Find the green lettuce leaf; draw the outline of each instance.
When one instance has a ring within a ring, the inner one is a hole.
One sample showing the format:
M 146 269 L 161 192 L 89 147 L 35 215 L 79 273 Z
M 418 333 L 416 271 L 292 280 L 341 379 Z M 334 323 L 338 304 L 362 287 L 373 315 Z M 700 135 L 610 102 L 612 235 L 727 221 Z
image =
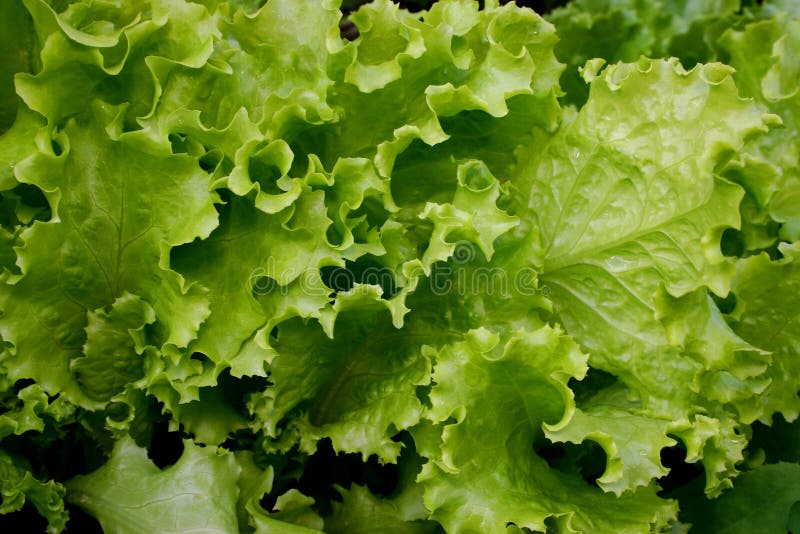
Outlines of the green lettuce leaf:
M 24 0 L 0 5 L 0 364 L 0 514 L 37 509 L 55 533 L 67 522 L 64 498 L 88 511 L 107 531 L 322 532 L 644 532 L 760 528 L 741 507 L 751 492 L 776 493 L 766 525 L 780 531 L 797 529 L 793 490 L 798 392 L 795 271 L 800 223 L 798 156 L 798 10 L 792 1 L 682 0 L 576 0 L 544 17 L 501 0 L 440 0 L 427 11 L 412 12 L 391 1 L 281 0 Z M 179 462 L 163 469 L 165 441 L 179 436 L 184 445 Z M 781 455 L 764 442 L 786 439 Z
M 106 531 L 124 533 L 155 532 L 184 532 L 195 529 L 223 533 L 238 532 L 236 505 L 238 494 L 237 480 L 240 470 L 231 453 L 218 453 L 211 447 L 201 448 L 188 441 L 184 441 L 184 452 L 176 464 L 161 470 L 148 459 L 146 450 L 140 448 L 129 438 L 117 442 L 108 463 L 95 472 L 74 478 L 67 483 L 67 498 L 95 516 Z
M 117 109 L 98 105 L 93 125 L 86 130 L 74 122 L 68 124 L 61 139 L 63 153 L 41 151 L 17 166 L 18 178 L 45 191 L 55 216 L 49 222 L 36 222 L 19 236 L 24 245 L 16 249 L 22 275 L 0 288 L 0 303 L 5 312 L 1 328 L 4 339 L 14 344 L 14 355 L 6 363 L 11 377 L 36 379 L 47 391 L 62 392 L 78 402 L 91 404 L 92 391 L 83 391 L 69 370 L 70 361 L 82 354 L 89 312 L 111 305 L 126 291 L 143 299 L 154 309 L 160 333 L 154 341 L 185 347 L 208 312 L 202 290 L 186 287 L 178 274 L 169 270 L 165 252 L 172 246 L 190 241 L 197 236 L 207 236 L 218 221 L 205 177 L 191 158 L 151 151 L 131 137 L 113 133 L 120 117 Z M 27 326 L 31 317 L 38 317 L 34 327 Z M 152 191 L 161 192 L 151 202 Z M 151 317 L 137 325 L 153 322 Z M 59 261 L 52 261 L 55 250 Z
M 5 191 L 15 188 L 18 184 L 14 174 L 14 170 L 17 164 L 35 153 L 36 149 L 37 132 L 44 126 L 42 119 L 38 114 L 32 112 L 23 106 L 20 107 L 13 125 L 0 137 L 0 190 Z
M 800 146 L 797 141 L 800 118 L 800 95 L 794 82 L 800 69 L 796 54 L 799 49 L 800 18 L 779 10 L 768 18 L 752 21 L 740 28 L 731 28 L 720 37 L 718 46 L 730 64 L 737 69 L 735 79 L 743 94 L 752 97 L 780 118 L 783 127 L 771 130 L 767 135 L 754 139 L 731 164 L 728 174 L 749 192 L 742 209 L 745 216 L 743 231 L 744 245 L 747 250 L 773 249 L 777 241 L 793 241 L 800 237 L 797 230 L 800 220 L 800 206 L 797 201 L 796 191 L 800 185 Z
M 763 421 L 769 421 L 774 413 L 782 413 L 787 420 L 795 420 L 800 414 L 800 369 L 796 356 L 800 343 L 800 322 L 797 315 L 799 299 L 800 270 L 797 263 L 798 245 L 781 247 L 785 259 L 772 262 L 765 253 L 739 261 L 733 284 L 733 292 L 736 297 L 737 306 L 729 318 L 732 327 L 741 337 L 757 347 L 771 353 L 773 361 L 766 374 L 770 383 L 758 399 Z
M 693 414 L 716 413 L 724 423 L 727 418 L 714 394 L 699 386 L 703 374 L 715 368 L 683 347 L 657 318 L 655 295 L 663 288 L 669 294 L 679 296 L 705 286 L 722 295 L 728 291 L 732 267 L 720 255 L 719 240 L 723 228 L 739 226 L 738 205 L 742 192 L 737 186 L 713 176 L 726 151 L 740 148 L 748 136 L 765 128 L 761 111 L 739 98 L 727 67 L 715 63 L 686 71 L 675 61 L 642 60 L 635 64 L 617 64 L 595 75 L 587 105 L 550 140 L 532 147 L 529 161 L 516 178 L 520 191 L 529 191 L 529 203 L 540 226 L 544 256 L 540 285 L 548 288 L 555 315 L 569 333 L 591 353 L 590 364 L 617 377 L 624 384 L 633 403 L 622 409 L 661 421 L 660 444 L 667 444 L 665 423 L 673 420 L 700 427 Z M 649 450 L 650 477 L 662 472 L 656 446 L 641 443 L 640 450 Z M 747 352 L 755 361 L 742 364 L 763 370 L 764 358 L 755 350 Z M 710 491 L 718 491 L 717 473 L 706 465 Z M 726 366 L 733 358 L 734 343 L 714 367 Z M 621 491 L 645 482 L 635 476 L 615 489 Z M 662 95 L 661 108 L 648 96 L 656 90 Z M 719 476 L 723 482 L 732 468 L 729 461 Z M 752 396 L 764 389 L 755 384 L 745 391 Z M 675 391 L 674 383 L 699 385 Z M 702 298 L 696 305 L 707 308 L 714 305 Z M 685 314 L 675 322 L 695 320 Z M 696 333 L 701 340 L 711 331 Z M 608 471 L 605 481 L 610 482 L 613 471 Z
M 715 39 L 728 25 L 739 7 L 739 0 L 704 0 L 689 2 L 678 0 L 661 0 L 645 2 L 634 0 L 574 0 L 548 14 L 547 18 L 555 27 L 560 40 L 555 49 L 557 58 L 567 65 L 560 81 L 568 102 L 581 105 L 587 100 L 589 90 L 581 78 L 579 71 L 589 59 L 601 58 L 610 63 L 621 61 L 632 62 L 642 55 L 654 58 L 677 56 L 686 67 L 716 59 Z
M 281 323 L 277 329 L 277 338 L 272 344 L 278 355 L 272 362 L 270 378 L 276 385 L 251 401 L 257 424 L 262 425 L 269 436 L 278 437 L 282 420 L 294 409 L 302 414 L 291 419 L 289 432 L 294 428 L 303 450 L 313 452 L 317 440 L 329 436 L 336 450 L 361 453 L 364 459 L 374 453 L 384 461 L 395 462 L 402 445 L 390 439 L 398 432 L 414 425 L 421 419 L 423 407 L 416 393 L 417 386 L 429 384 L 430 362 L 423 345 L 452 334 L 437 332 L 437 324 L 426 324 L 424 319 L 410 323 L 402 330 L 397 330 L 392 320 L 391 301 L 381 299 L 380 287 L 356 284 L 351 291 L 339 294 L 333 308 L 337 316 L 333 328 L 333 339 L 329 339 L 318 325 L 305 325 L 298 320 Z
M 38 384 L 32 384 L 23 388 L 17 393 L 9 392 L 7 398 L 3 399 L 2 414 L 0 414 L 0 441 L 10 435 L 21 435 L 29 431 L 42 432 L 48 420 L 63 423 L 71 419 L 75 412 L 75 407 L 68 402 L 61 395 L 51 400 Z
M 349 490 L 340 490 L 342 497 L 342 504 L 337 506 L 333 514 L 325 522 L 325 531 L 331 534 L 342 533 L 366 534 L 378 531 L 390 534 L 431 534 L 437 531 L 438 525 L 432 521 L 422 521 L 428 516 L 422 504 L 422 492 L 418 491 L 419 502 L 410 502 L 407 497 L 400 499 L 384 499 L 376 496 L 370 492 L 368 488 L 354 484 Z
M 573 340 L 556 329 L 545 326 L 536 331 L 511 333 L 505 342 L 487 330 L 471 331 L 464 341 L 449 345 L 437 352 L 429 417 L 437 426 L 412 431 L 421 454 L 429 458 L 419 478 L 425 487 L 425 505 L 448 532 L 505 532 L 509 522 L 520 528 L 544 531 L 549 517 L 560 529 L 582 531 L 649 532 L 665 525 L 676 513 L 675 503 L 657 498 L 651 487 L 618 498 L 586 483 L 578 476 L 556 471 L 533 448 L 541 438 L 541 425 L 570 417 L 574 405 L 571 391 L 566 384 L 571 377 L 581 378 L 586 372 L 586 357 Z
M 0 492 L 2 499 L 0 506 L 0 515 L 20 510 L 26 502 L 32 504 L 43 518 L 47 520 L 47 534 L 57 534 L 63 530 L 67 522 L 69 515 L 64 506 L 65 489 L 63 485 L 52 480 L 43 482 L 35 477 L 25 461 L 11 456 L 0 448 Z
M 329 301 L 329 291 L 318 276 L 319 267 L 342 264 L 339 253 L 325 240 L 326 229 L 332 223 L 325 215 L 322 194 L 306 187 L 295 205 L 275 214 L 265 214 L 253 207 L 248 201 L 232 198 L 221 208 L 220 225 L 207 239 L 179 247 L 171 254 L 171 265 L 191 282 L 198 282 L 208 289 L 211 316 L 200 329 L 197 341 L 189 348 L 206 355 L 215 362 L 225 364 L 233 361 L 243 344 L 255 335 L 256 330 L 271 322 L 269 329 L 282 320 L 297 316 L 318 318 Z M 270 353 L 263 351 L 261 361 L 235 363 L 233 373 L 265 375 L 264 365 Z
M 397 462 L 397 486 L 387 495 L 373 493 L 368 486 L 353 483 L 349 488 L 335 487 L 341 498 L 341 502 L 331 501 L 332 511 L 325 519 L 324 531 L 330 533 L 365 533 L 378 531 L 396 534 L 432 534 L 441 530 L 441 525 L 428 519 L 429 515 L 423 501 L 424 487 L 416 481 L 425 460 L 418 455 L 413 442 L 408 433 L 403 433 L 400 439 L 405 446 Z
M 627 400 L 625 388 L 618 387 L 605 389 L 581 405 L 570 418 L 561 424 L 545 425 L 545 435 L 554 442 L 567 442 L 579 444 L 589 439 L 599 444 L 607 456 L 605 470 L 596 483 L 604 490 L 619 495 L 642 486 L 648 486 L 653 479 L 665 476 L 669 472 L 661 463 L 660 454 L 662 449 L 675 445 L 676 441 L 667 435 L 680 427 L 670 420 L 646 416 L 640 412 L 637 405 Z M 631 435 L 631 428 L 636 429 L 636 434 Z
M 72 361 L 70 368 L 82 388 L 88 395 L 100 400 L 108 400 L 123 389 L 126 384 L 142 377 L 144 373 L 140 356 L 144 342 L 144 328 L 155 321 L 155 312 L 147 303 L 134 295 L 124 293 L 112 303 L 109 314 L 102 309 L 88 313 L 86 330 L 87 340 L 83 347 L 83 356 Z
M 780 463 L 771 465 L 763 465 L 738 477 L 736 487 L 713 501 L 686 501 L 686 520 L 692 524 L 692 531 L 734 534 L 758 531 L 767 532 L 779 532 L 790 531 L 797 527 L 796 516 L 796 506 L 800 499 L 800 466 L 792 463 Z
M 320 532 L 324 521 L 311 507 L 314 503 L 314 499 L 305 496 L 296 489 L 291 489 L 276 497 L 273 510 L 269 511 L 263 508 L 260 501 L 273 490 L 274 470 L 270 465 L 264 470 L 257 465 L 253 454 L 248 451 L 236 453 L 236 458 L 242 472 L 238 482 L 240 492 L 239 499 L 239 523 L 244 531 L 244 525 L 251 526 L 256 534 L 307 534 Z
M 206 62 L 213 51 L 215 39 L 221 36 L 215 20 L 204 6 L 179 0 L 157 0 L 151 4 L 142 1 L 124 2 L 104 2 L 98 6 L 85 2 L 74 3 L 62 12 L 57 12 L 43 0 L 25 0 L 25 4 L 33 19 L 35 29 L 42 44 L 40 69 L 35 73 L 20 73 L 16 79 L 17 93 L 29 107 L 45 116 L 51 125 L 59 125 L 70 116 L 92 113 L 91 105 L 94 97 L 110 103 L 129 103 L 124 120 L 126 127 L 136 128 L 136 118 L 148 115 L 163 91 L 157 77 L 164 76 L 178 66 L 197 68 Z M 49 89 L 54 86 L 60 87 L 60 98 L 52 98 Z
M 6 2 L 0 9 L 0 56 L 4 58 L 3 64 L 0 68 L 0 135 L 4 134 L 15 122 L 19 101 L 14 85 L 14 78 L 15 74 L 32 70 L 37 59 L 36 48 L 38 44 L 31 19 L 21 2 Z

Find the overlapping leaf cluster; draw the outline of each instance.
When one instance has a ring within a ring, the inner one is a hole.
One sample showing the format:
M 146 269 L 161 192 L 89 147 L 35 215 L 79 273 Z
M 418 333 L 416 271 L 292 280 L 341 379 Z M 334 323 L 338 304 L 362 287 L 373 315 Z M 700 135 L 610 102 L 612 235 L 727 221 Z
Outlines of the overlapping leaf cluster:
M 769 528 L 790 529 L 799 449 L 778 455 L 765 443 L 798 433 L 800 275 L 798 269 L 800 118 L 800 8 L 789 0 L 748 7 L 732 2 L 575 1 L 545 17 L 513 5 L 444 0 L 415 15 L 379 0 L 349 15 L 361 35 L 353 42 L 341 39 L 337 0 L 218 1 L 214 0 L 21 0 L 0 5 L 0 311 L 0 513 L 35 508 L 53 533 L 68 528 L 69 507 L 80 506 L 109 531 L 324 532 L 649 532 L 685 528 L 754 530 L 739 510 L 755 495 L 769 500 Z M 165 465 L 158 446 L 166 428 L 183 439 L 175 465 Z M 81 462 L 52 460 L 58 450 L 80 450 Z

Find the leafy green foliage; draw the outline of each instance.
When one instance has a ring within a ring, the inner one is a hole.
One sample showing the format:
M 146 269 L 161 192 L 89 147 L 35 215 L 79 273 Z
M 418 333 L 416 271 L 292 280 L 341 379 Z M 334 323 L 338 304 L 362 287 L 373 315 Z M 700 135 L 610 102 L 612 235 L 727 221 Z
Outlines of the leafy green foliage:
M 699 532 L 740 533 L 757 531 L 770 532 L 792 531 L 797 528 L 796 515 L 796 505 L 800 500 L 800 489 L 797 482 L 800 471 L 795 463 L 779 463 L 770 465 L 764 465 L 741 475 L 734 490 L 711 502 L 699 499 L 693 503 L 687 501 L 685 514 Z
M 106 531 L 121 532 L 146 532 L 156 530 L 164 532 L 182 532 L 199 528 L 214 532 L 229 532 L 236 529 L 236 502 L 238 494 L 236 483 L 239 473 L 232 454 L 217 455 L 211 448 L 200 448 L 187 442 L 182 456 L 176 464 L 162 471 L 147 458 L 145 450 L 139 448 L 129 439 L 117 443 L 107 464 L 93 473 L 75 478 L 68 485 L 70 499 L 93 513 Z
M 49 532 L 80 531 L 83 525 L 68 512 L 80 507 L 109 532 L 443 532 L 783 532 L 798 528 L 799 250 L 800 11 L 795 2 L 580 0 L 540 3 L 545 16 L 509 2 L 461 0 L 407 3 L 324 0 L 24 0 L 0 5 L 0 518 L 7 522 L 39 513 Z

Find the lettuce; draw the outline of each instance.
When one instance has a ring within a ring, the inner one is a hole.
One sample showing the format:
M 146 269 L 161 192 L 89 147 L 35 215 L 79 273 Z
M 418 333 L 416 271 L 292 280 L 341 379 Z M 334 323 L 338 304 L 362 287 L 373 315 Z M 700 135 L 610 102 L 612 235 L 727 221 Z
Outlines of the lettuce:
M 575 0 L 546 14 L 496 1 L 442 0 L 414 14 L 387 0 L 354 7 L 335 0 L 76 0 L 24 0 L 0 4 L 0 367 L 0 524 L 15 531 L 188 532 L 682 532 L 783 532 L 798 528 L 800 291 L 799 9 L 794 2 Z

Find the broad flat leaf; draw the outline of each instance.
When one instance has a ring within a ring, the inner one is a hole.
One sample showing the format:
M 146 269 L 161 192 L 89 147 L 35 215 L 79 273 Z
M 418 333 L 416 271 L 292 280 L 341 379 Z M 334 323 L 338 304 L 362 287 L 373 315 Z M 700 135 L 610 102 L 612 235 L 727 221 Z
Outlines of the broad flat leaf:
M 122 534 L 154 532 L 175 533 L 191 531 L 226 534 L 239 531 L 236 514 L 238 468 L 231 453 L 219 454 L 211 447 L 202 448 L 184 440 L 184 452 L 176 464 L 161 470 L 148 459 L 146 450 L 140 448 L 129 438 L 117 442 L 108 462 L 95 472 L 74 478 L 67 483 L 68 499 L 85 509 L 97 518 L 105 531 Z
M 722 228 L 739 224 L 735 207 L 741 197 L 741 189 L 713 177 L 712 170 L 724 146 L 741 146 L 744 136 L 762 127 L 761 112 L 738 98 L 726 67 L 711 65 L 685 73 L 674 62 L 644 61 L 640 64 L 611 66 L 592 85 L 592 96 L 575 120 L 534 153 L 527 168 L 520 171 L 519 183 L 531 182 L 530 205 L 538 215 L 545 255 L 540 283 L 549 288 L 555 311 L 569 332 L 591 352 L 594 364 L 621 377 L 637 389 L 644 384 L 642 394 L 672 397 L 673 391 L 659 393 L 664 364 L 651 352 L 667 345 L 666 333 L 655 317 L 653 298 L 660 285 L 677 296 L 704 284 L 723 294 L 727 289 L 730 267 L 721 259 L 716 241 Z M 656 87 L 669 92 L 660 109 L 647 96 Z M 709 123 L 708 131 L 695 126 Z M 649 352 L 651 356 L 642 359 L 636 356 Z
M 705 285 L 721 295 L 728 290 L 731 267 L 719 253 L 719 237 L 724 227 L 739 225 L 737 206 L 742 194 L 738 187 L 714 177 L 713 171 L 726 149 L 740 149 L 748 135 L 765 128 L 761 111 L 739 98 L 727 67 L 715 63 L 686 72 L 674 61 L 641 60 L 638 64 L 617 64 L 595 77 L 587 105 L 551 139 L 533 146 L 528 165 L 520 168 L 517 184 L 521 192 L 530 187 L 529 205 L 540 226 L 544 259 L 539 284 L 548 289 L 555 313 L 569 334 L 591 353 L 590 365 L 616 375 L 626 386 L 631 397 L 640 403 L 637 413 L 660 420 L 691 421 L 694 413 L 716 413 L 726 419 L 717 402 L 713 392 L 706 392 L 698 382 L 711 364 L 693 355 L 690 347 L 683 347 L 658 320 L 655 297 L 662 287 L 671 295 L 682 295 Z M 718 491 L 715 475 L 707 465 L 710 491 Z M 651 450 L 651 464 L 658 466 L 658 454 Z M 649 96 L 656 92 L 661 95 L 657 103 Z M 676 322 L 697 320 L 684 315 Z M 756 364 L 763 366 L 763 358 L 756 356 Z M 758 393 L 758 386 L 752 386 L 749 394 Z M 676 390 L 674 383 L 690 385 Z M 699 332 L 699 340 L 712 332 Z

